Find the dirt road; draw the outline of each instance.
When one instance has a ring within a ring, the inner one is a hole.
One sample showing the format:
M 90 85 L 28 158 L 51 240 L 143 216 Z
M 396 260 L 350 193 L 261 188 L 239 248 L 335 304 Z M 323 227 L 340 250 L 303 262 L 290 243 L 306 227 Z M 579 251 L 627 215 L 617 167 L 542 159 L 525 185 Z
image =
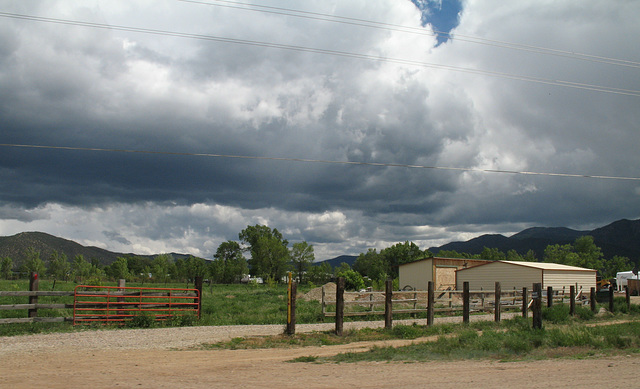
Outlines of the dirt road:
M 298 356 L 326 356 L 348 351 L 363 351 L 371 347 L 372 343 L 359 343 L 347 345 L 303 348 L 256 350 L 218 350 L 198 351 L 179 349 L 203 342 L 240 336 L 236 331 L 251 332 L 255 334 L 280 333 L 283 326 L 235 326 L 231 327 L 203 327 L 139 330 L 93 331 L 65 334 L 53 334 L 0 338 L 0 388 L 74 388 L 79 387 L 102 388 L 225 388 L 229 387 L 252 388 L 324 388 L 345 387 L 368 388 L 484 388 L 507 387 L 528 388 L 591 387 L 624 388 L 635 387 L 640 366 L 640 357 L 636 355 L 578 360 L 553 360 L 526 362 L 465 361 L 459 362 L 323 364 L 286 362 Z

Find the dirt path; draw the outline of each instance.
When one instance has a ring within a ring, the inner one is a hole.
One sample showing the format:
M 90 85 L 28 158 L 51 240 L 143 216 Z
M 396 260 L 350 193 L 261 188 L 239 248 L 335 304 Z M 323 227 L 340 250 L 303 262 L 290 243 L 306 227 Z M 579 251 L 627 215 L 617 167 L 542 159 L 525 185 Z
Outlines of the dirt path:
M 213 387 L 290 388 L 332 388 L 336 387 L 377 388 L 451 388 L 470 387 L 477 388 L 514 387 L 541 388 L 592 387 L 625 388 L 632 387 L 640 367 L 640 356 L 607 357 L 582 360 L 556 360 L 504 363 L 489 361 L 394 363 L 320 364 L 285 362 L 299 356 L 326 356 L 348 351 L 363 351 L 372 346 L 371 341 L 346 345 L 287 349 L 180 351 L 170 349 L 236 336 L 273 333 L 281 333 L 282 326 L 234 326 L 230 327 L 201 327 L 145 330 L 91 331 L 67 334 L 53 334 L 0 338 L 0 388 L 24 388 L 31 387 L 64 388 L 86 387 L 95 388 L 209 388 Z M 378 345 L 401 345 L 412 341 L 379 342 Z

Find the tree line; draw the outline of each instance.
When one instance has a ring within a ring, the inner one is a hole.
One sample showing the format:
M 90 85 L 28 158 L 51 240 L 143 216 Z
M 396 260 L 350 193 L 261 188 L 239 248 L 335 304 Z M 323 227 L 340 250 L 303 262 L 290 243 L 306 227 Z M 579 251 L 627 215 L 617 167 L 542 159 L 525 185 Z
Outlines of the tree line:
M 435 256 L 428 250 L 421 250 L 415 243 L 407 241 L 380 250 L 370 249 L 359 255 L 352 266 L 344 262 L 334 269 L 326 262 L 315 264 L 314 247 L 305 241 L 291 245 L 277 229 L 262 225 L 248 226 L 238 234 L 238 241 L 229 240 L 219 245 L 212 261 L 191 256 L 174 260 L 170 255 L 162 254 L 153 258 L 134 256 L 118 257 L 112 264 L 103 267 L 96 259 L 87 260 L 80 254 L 70 262 L 65 254 L 54 251 L 46 261 L 40 259 L 40 253 L 33 249 L 27 250 L 19 266 L 15 266 L 11 257 L 0 258 L 0 277 L 6 279 L 13 277 L 15 272 L 26 274 L 34 272 L 48 276 L 55 280 L 72 280 L 78 282 L 99 282 L 105 279 L 124 279 L 142 282 L 189 282 L 199 275 L 214 283 L 229 284 L 245 281 L 248 275 L 261 278 L 266 282 L 275 283 L 284 281 L 287 273 L 291 272 L 296 280 L 301 283 L 323 284 L 337 277 L 345 277 L 348 289 L 360 289 L 370 286 L 378 288 L 389 278 L 397 281 L 399 265 Z M 522 255 L 512 249 L 505 253 L 498 249 L 485 247 L 480 254 L 461 253 L 454 251 L 438 251 L 438 257 L 496 260 L 547 262 L 594 269 L 604 278 L 612 278 L 620 271 L 628 271 L 636 265 L 627 257 L 616 256 L 606 259 L 590 235 L 577 238 L 572 244 L 556 244 L 547 246 L 541 259 L 531 250 Z

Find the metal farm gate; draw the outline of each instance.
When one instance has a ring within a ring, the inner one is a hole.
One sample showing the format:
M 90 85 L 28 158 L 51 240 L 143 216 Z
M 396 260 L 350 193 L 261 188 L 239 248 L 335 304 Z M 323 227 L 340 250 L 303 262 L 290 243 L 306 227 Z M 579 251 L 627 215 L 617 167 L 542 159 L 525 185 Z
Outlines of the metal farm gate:
M 152 288 L 136 287 L 98 286 L 78 285 L 74 290 L 73 317 L 74 325 L 79 324 L 102 323 L 106 324 L 113 323 L 123 323 L 141 315 L 153 316 L 155 320 L 166 320 L 176 316 L 194 315 L 199 319 L 201 304 L 200 295 L 197 289 Z

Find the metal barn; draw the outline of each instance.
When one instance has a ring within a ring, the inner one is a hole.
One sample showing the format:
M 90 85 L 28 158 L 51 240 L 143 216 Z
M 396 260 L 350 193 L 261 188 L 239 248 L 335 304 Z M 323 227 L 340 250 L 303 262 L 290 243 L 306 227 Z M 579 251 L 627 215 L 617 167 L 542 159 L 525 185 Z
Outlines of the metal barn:
M 596 287 L 596 270 L 551 263 L 508 261 L 494 261 L 476 267 L 461 269 L 456 272 L 456 281 L 457 289 L 462 290 L 464 282 L 468 282 L 471 290 L 493 290 L 496 282 L 500 282 L 502 290 L 515 289 L 521 290 L 524 286 L 530 289 L 534 283 L 541 283 L 543 288 L 551 287 L 555 290 L 568 290 L 571 285 L 577 286 L 576 293 L 581 290 L 585 293 L 589 293 L 591 287 Z
M 456 289 L 456 270 L 467 268 L 490 262 L 486 260 L 470 259 L 447 258 L 433 257 L 409 263 L 399 265 L 399 287 L 402 288 L 410 287 L 415 290 L 428 290 L 428 281 L 434 281 L 434 290 Z

